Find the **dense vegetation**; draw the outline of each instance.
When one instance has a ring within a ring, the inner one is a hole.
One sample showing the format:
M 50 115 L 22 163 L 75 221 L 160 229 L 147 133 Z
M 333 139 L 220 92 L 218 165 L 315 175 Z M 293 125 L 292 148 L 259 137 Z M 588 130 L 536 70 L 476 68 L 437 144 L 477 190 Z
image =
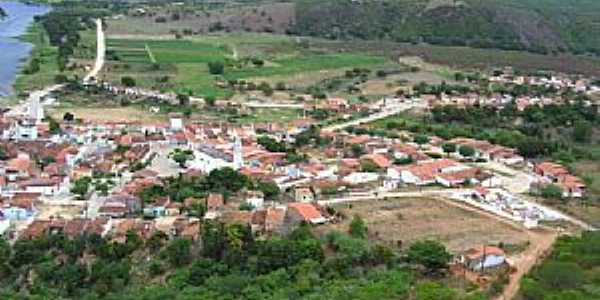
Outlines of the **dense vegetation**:
M 600 121 L 597 107 L 584 105 L 582 96 L 574 96 L 577 100 L 571 104 L 555 104 L 542 107 L 534 106 L 529 106 L 523 111 L 517 111 L 515 104 L 510 104 L 501 109 L 475 106 L 463 108 L 454 106 L 438 106 L 433 108 L 430 115 L 420 118 L 409 116 L 392 117 L 376 123 L 370 133 L 377 135 L 397 136 L 395 130 L 407 130 L 417 133 L 438 136 L 445 139 L 451 139 L 459 137 L 470 137 L 518 149 L 521 154 L 528 158 L 537 158 L 545 156 L 553 156 L 558 160 L 564 163 L 571 163 L 578 159 L 600 159 L 592 147 L 598 142 L 594 133 Z M 449 85 L 431 86 L 420 84 L 415 87 L 415 91 L 438 94 L 444 91 L 459 89 L 462 87 Z M 545 89 L 533 90 L 526 86 L 514 86 L 509 92 L 514 95 L 529 94 L 544 95 L 552 92 Z M 369 130 L 361 128 L 349 128 L 354 132 L 359 134 Z
M 362 39 L 383 39 L 403 42 L 418 43 L 423 42 L 440 45 L 468 46 L 480 48 L 495 48 L 515 50 L 526 50 L 539 53 L 561 52 L 567 51 L 579 54 L 589 53 L 600 54 L 600 27 L 598 23 L 600 16 L 595 12 L 600 11 L 600 2 L 592 0 L 564 1 L 556 0 L 528 0 L 524 1 L 510 0 L 494 1 L 490 0 L 442 1 L 409 0 L 397 1 L 354 1 L 346 0 L 332 1 L 298 0 L 296 23 L 292 31 L 299 34 L 339 39 L 357 38 Z
M 47 34 L 49 39 L 50 45 L 58 47 L 57 63 L 60 72 L 66 69 L 69 59 L 75 51 L 81 38 L 80 31 L 90 28 L 94 28 L 93 19 L 99 17 L 107 15 L 107 11 L 103 8 L 101 3 L 96 4 L 92 3 L 82 3 L 77 1 L 75 2 L 66 2 L 54 5 L 52 11 L 45 15 L 36 17 L 36 21 L 41 23 Z
M 588 232 L 579 237 L 563 237 L 558 240 L 551 255 L 539 266 L 534 269 L 529 276 L 522 280 L 521 295 L 523 299 L 531 300 L 562 299 L 583 300 L 600 299 L 600 234 L 596 232 Z
M 432 282 L 416 279 L 422 276 L 400 265 L 405 264 L 423 265 L 430 272 L 437 272 L 446 267 L 449 256 L 442 246 L 434 242 L 417 243 L 407 251 L 407 259 L 402 259 L 388 248 L 371 244 L 355 232 L 365 232 L 355 223 L 352 235 L 332 231 L 323 241 L 314 237 L 308 226 L 301 226 L 288 235 L 262 240 L 254 239 L 248 227 L 239 225 L 229 225 L 207 222 L 202 225 L 201 242 L 177 238 L 169 240 L 163 233 L 155 233 L 145 241 L 131 231 L 126 234 L 125 242 L 111 241 L 96 235 L 79 236 L 71 239 L 59 233 L 28 240 L 19 240 L 12 246 L 0 239 L 0 298 L 6 299 L 258 299 L 410 299 L 485 299 L 479 292 L 470 294 Z

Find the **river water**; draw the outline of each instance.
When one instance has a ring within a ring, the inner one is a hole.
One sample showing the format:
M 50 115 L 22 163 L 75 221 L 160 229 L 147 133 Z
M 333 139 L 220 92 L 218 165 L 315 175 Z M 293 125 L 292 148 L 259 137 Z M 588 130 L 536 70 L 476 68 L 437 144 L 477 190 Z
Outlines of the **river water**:
M 18 40 L 17 37 L 26 32 L 27 28 L 33 21 L 35 15 L 43 15 L 49 11 L 49 7 L 40 5 L 30 5 L 17 2 L 0 0 L 0 6 L 8 15 L 8 17 L 0 20 L 0 96 L 6 96 L 12 92 L 12 85 L 19 71 L 19 67 L 28 57 L 33 45 Z

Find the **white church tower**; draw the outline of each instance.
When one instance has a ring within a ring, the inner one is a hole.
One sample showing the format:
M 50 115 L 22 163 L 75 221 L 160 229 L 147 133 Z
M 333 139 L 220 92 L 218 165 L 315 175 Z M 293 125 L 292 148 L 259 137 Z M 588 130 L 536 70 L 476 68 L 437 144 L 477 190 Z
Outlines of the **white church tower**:
M 32 97 L 29 108 L 29 118 L 36 121 L 34 123 L 38 124 L 42 122 L 44 118 L 44 111 L 43 107 L 40 103 L 40 98 L 38 97 Z
M 233 165 L 235 170 L 238 170 L 242 168 L 243 164 L 243 157 L 242 142 L 240 137 L 236 134 L 234 137 L 233 152 Z

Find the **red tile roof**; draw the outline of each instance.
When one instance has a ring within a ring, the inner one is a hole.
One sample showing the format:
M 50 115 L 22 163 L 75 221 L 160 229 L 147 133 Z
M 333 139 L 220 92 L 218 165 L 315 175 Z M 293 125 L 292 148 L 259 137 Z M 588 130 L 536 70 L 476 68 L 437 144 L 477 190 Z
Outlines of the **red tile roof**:
M 324 217 L 316 206 L 310 203 L 291 203 L 289 204 L 288 205 L 288 209 L 294 210 L 306 221 L 310 221 L 312 220 L 324 218 Z

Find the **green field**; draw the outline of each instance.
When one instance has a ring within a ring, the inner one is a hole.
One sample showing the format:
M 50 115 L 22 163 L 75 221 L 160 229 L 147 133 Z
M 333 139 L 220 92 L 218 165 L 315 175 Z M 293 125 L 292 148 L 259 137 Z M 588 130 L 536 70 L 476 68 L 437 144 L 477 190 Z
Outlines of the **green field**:
M 117 82 L 124 76 L 133 76 L 140 87 L 191 93 L 199 96 L 227 97 L 233 95 L 232 91 L 215 85 L 217 80 L 248 79 L 288 76 L 317 71 L 342 69 L 380 65 L 387 61 L 382 57 L 352 53 L 326 53 L 312 51 L 295 44 L 288 38 L 273 35 L 239 34 L 232 34 L 217 38 L 213 36 L 186 40 L 140 40 L 108 39 L 109 59 L 114 58 L 109 63 L 115 65 L 104 74 L 107 80 Z M 207 63 L 216 61 L 225 62 L 226 67 L 223 76 L 214 76 L 209 73 Z M 264 67 L 256 67 L 250 63 L 242 64 L 231 63 L 236 55 L 239 60 L 246 58 L 259 58 L 265 61 Z M 158 78 L 169 77 L 168 84 L 158 84 Z
M 41 89 L 54 83 L 54 79 L 55 75 L 60 73 L 58 67 L 56 60 L 58 52 L 57 48 L 50 45 L 48 40 L 41 25 L 35 22 L 21 38 L 21 39 L 34 45 L 29 60 L 36 58 L 40 61 L 40 70 L 33 74 L 20 74 L 15 81 L 14 88 L 17 94 L 28 90 Z M 26 66 L 27 62 L 23 65 Z

